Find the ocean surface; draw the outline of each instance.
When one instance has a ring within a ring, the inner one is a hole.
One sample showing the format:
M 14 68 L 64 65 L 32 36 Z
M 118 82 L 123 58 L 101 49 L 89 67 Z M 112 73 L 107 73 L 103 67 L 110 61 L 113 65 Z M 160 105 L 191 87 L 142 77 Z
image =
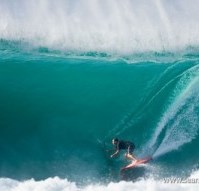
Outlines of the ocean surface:
M 58 0 L 28 0 L 0 0 L 0 190 L 7 191 L 107 191 L 170 190 L 198 190 L 199 184 L 199 68 L 199 2 L 195 0 L 186 1 L 178 0 L 126 0 L 122 1 L 116 0 Z M 134 153 L 137 158 L 152 156 L 153 160 L 149 163 L 120 174 L 120 169 L 130 162 L 125 159 L 123 151 L 117 158 L 109 158 L 113 154 L 111 140 L 116 137 L 134 142 L 136 146 Z

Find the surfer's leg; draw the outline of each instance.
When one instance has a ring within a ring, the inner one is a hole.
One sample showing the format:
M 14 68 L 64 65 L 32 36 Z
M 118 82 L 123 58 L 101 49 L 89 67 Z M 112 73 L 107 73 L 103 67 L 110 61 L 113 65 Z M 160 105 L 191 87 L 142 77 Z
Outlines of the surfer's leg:
M 137 161 L 137 159 L 133 156 L 132 151 L 133 153 L 133 150 L 129 145 L 127 153 L 125 154 L 126 158 L 130 160 L 133 160 Z
M 127 159 L 132 160 L 138 161 L 137 160 L 132 154 L 130 154 L 126 153 L 125 155 Z

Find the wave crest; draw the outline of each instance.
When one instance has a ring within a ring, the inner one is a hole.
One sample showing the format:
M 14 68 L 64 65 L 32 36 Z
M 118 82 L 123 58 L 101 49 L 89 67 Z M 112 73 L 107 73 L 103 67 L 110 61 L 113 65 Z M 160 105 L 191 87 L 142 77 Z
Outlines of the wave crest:
M 44 1 L 32 0 L 28 1 L 22 0 L 16 3 L 8 1 L 0 1 L 0 38 L 8 40 L 24 40 L 30 42 L 36 46 L 43 46 L 58 49 L 63 49 L 69 51 L 79 51 L 85 52 L 94 51 L 114 53 L 125 54 L 147 51 L 153 51 L 176 50 L 183 49 L 192 46 L 198 47 L 199 43 L 199 26 L 198 1 L 192 0 L 188 2 L 179 0 L 173 1 L 158 1 L 160 0 L 151 1 L 143 0 L 139 1 L 124 0 L 126 1 L 112 0 L 107 1 L 103 0 L 89 0 L 85 1 L 81 0 L 74 1 L 70 0 L 66 1 L 42 0 Z

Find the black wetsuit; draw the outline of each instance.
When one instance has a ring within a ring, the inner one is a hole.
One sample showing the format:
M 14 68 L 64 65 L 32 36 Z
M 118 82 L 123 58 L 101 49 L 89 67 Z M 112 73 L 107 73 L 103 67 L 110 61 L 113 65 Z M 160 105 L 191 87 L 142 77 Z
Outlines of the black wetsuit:
M 129 141 L 125 141 L 119 140 L 117 144 L 116 145 L 116 150 L 127 150 L 128 154 L 132 154 L 133 150 L 134 152 L 135 147 L 134 143 L 133 143 Z

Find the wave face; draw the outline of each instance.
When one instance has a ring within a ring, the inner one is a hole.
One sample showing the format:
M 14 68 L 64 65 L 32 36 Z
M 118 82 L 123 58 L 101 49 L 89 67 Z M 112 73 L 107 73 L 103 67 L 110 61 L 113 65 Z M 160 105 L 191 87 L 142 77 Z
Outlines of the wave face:
M 0 80 L 0 108 L 0 127 L 1 131 L 0 138 L 0 149 L 1 153 L 0 166 L 0 176 L 18 179 L 27 179 L 31 178 L 40 179 L 57 176 L 66 178 L 70 181 L 86 182 L 90 181 L 99 182 L 115 181 L 123 178 L 118 175 L 118 171 L 126 162 L 122 155 L 114 160 L 109 158 L 110 152 L 105 151 L 112 148 L 111 139 L 116 136 L 122 139 L 133 140 L 137 147 L 135 154 L 141 157 L 148 155 L 152 155 L 155 161 L 143 176 L 151 175 L 160 178 L 174 176 L 189 176 L 198 165 L 198 157 L 197 146 L 199 142 L 198 134 L 199 92 L 199 60 L 197 55 L 188 53 L 171 59 L 172 55 L 163 52 L 161 56 L 156 55 L 157 60 L 148 60 L 142 61 L 134 59 L 130 60 L 111 58 L 98 55 L 86 56 L 67 56 L 60 53 L 53 54 L 49 52 L 31 51 L 25 52 L 18 48 L 15 42 L 1 41 Z M 146 56 L 143 52 L 142 59 L 149 57 L 148 52 Z
M 199 2 L 196 0 L 185 1 L 177 0 L 173 1 L 157 0 L 150 1 L 146 0 L 137 1 L 127 0 L 122 1 L 118 0 L 85 0 L 62 0 L 58 1 L 50 0 L 43 0 L 42 2 L 38 0 L 31 0 L 27 2 L 26 0 L 20 0 L 14 3 L 12 1 L 0 0 L 0 38 L 11 40 L 27 42 L 37 47 L 40 46 L 52 49 L 57 49 L 74 52 L 74 51 L 85 52 L 92 51 L 105 52 L 113 54 L 129 54 L 138 52 L 155 51 L 177 51 L 192 47 L 198 47 L 199 43 L 199 22 L 198 24 L 199 16 L 198 10 Z

